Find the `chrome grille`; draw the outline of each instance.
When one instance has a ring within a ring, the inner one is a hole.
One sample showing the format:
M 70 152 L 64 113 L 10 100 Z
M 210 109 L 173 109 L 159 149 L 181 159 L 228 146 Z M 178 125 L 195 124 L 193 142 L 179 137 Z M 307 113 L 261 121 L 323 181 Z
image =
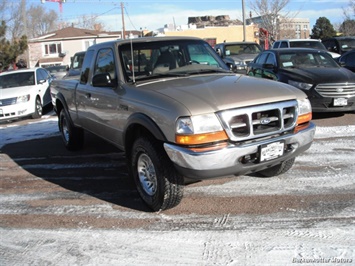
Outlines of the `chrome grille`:
M 324 97 L 336 97 L 347 98 L 354 97 L 355 95 L 355 83 L 331 83 L 329 84 L 321 84 L 317 85 L 315 89 L 318 93 Z
M 241 108 L 219 112 L 218 115 L 229 137 L 233 141 L 238 141 L 252 139 L 281 133 L 292 129 L 296 123 L 298 114 L 297 101 L 293 100 L 293 101 L 274 103 L 251 107 Z
M 17 100 L 17 98 L 9 98 L 5 99 L 1 99 L 0 102 L 0 106 L 6 106 L 16 104 Z

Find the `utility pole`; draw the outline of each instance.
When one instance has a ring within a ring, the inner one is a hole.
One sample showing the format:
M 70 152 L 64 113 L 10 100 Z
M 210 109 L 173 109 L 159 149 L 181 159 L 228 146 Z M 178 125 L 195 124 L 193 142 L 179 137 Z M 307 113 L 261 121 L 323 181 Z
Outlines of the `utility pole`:
M 245 23 L 246 25 L 245 13 L 245 9 L 244 0 L 242 0 L 242 8 L 243 24 L 243 42 L 247 41 L 246 40 L 246 27 Z
M 125 39 L 125 34 L 126 36 L 125 29 L 124 14 L 124 6 L 123 2 L 121 2 L 121 6 L 122 22 L 122 35 L 123 35 L 122 39 Z

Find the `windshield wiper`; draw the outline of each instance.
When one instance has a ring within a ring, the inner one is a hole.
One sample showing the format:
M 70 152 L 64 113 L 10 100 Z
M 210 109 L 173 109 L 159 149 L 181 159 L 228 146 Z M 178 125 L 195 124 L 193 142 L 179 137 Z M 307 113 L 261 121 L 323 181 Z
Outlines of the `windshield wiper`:
M 215 73 L 233 73 L 232 71 L 223 69 L 197 69 L 193 70 L 187 71 L 187 73 L 192 74 L 198 74 Z

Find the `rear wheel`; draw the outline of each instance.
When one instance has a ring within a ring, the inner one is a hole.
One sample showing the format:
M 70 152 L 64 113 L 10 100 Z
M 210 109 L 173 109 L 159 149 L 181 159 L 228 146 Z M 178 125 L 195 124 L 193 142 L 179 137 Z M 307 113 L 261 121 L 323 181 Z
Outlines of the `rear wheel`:
M 35 103 L 35 111 L 32 115 L 32 118 L 35 119 L 42 117 L 43 109 L 42 103 L 39 97 L 37 97 Z
M 296 158 L 292 158 L 292 159 L 287 160 L 278 165 L 274 166 L 258 172 L 261 175 L 265 177 L 270 177 L 280 175 L 287 172 L 289 170 L 290 170 L 294 163 L 295 159 Z
M 84 139 L 84 133 L 83 129 L 73 126 L 67 114 L 64 109 L 62 109 L 59 116 L 59 129 L 61 133 L 62 138 L 65 145 L 68 150 L 77 150 L 82 148 L 83 147 Z
M 177 172 L 172 163 L 167 156 L 161 144 L 157 141 L 151 138 L 143 137 L 139 137 L 133 144 L 129 162 L 130 171 L 132 175 L 139 193 L 144 202 L 152 209 L 155 211 L 164 210 L 177 206 L 180 202 L 183 196 L 183 177 Z

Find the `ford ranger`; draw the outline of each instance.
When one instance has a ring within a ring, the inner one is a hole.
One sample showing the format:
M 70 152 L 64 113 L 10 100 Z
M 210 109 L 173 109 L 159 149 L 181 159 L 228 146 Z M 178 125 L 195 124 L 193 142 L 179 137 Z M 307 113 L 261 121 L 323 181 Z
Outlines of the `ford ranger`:
M 303 92 L 287 84 L 240 75 L 232 72 L 208 43 L 198 38 L 188 37 L 153 37 L 108 42 L 94 45 L 87 49 L 78 79 L 55 80 L 51 86 L 54 108 L 58 116 L 59 129 L 66 147 L 70 150 L 83 148 L 84 130 L 89 131 L 106 140 L 125 152 L 129 174 L 134 180 L 141 198 L 154 211 L 169 209 L 179 204 L 183 197 L 185 178 L 199 180 L 252 173 L 264 176 L 275 176 L 286 172 L 291 168 L 296 157 L 310 147 L 315 133 L 315 126 L 311 121 L 312 115 L 310 102 Z

